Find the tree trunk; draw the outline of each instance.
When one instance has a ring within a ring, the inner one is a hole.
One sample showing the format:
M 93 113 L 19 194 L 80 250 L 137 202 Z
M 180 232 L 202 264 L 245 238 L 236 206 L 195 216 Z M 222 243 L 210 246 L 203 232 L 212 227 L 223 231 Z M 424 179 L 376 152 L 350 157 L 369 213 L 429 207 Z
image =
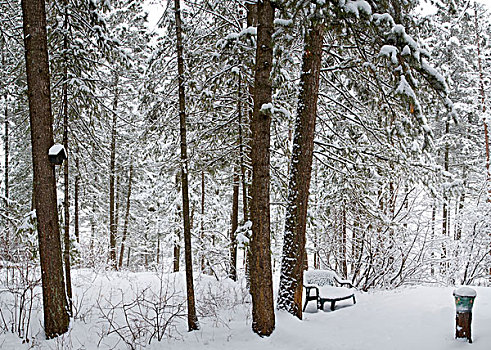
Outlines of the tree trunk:
M 251 125 L 252 137 L 251 158 L 253 175 L 251 188 L 252 200 L 250 205 L 252 224 L 252 229 L 250 263 L 250 289 L 252 297 L 252 330 L 260 336 L 268 336 L 273 332 L 275 325 L 270 248 L 270 137 L 271 112 L 272 92 L 272 83 L 270 77 L 273 59 L 272 37 L 273 31 L 274 9 L 270 1 L 262 1 L 257 4 L 258 16 L 256 61 L 254 92 L 254 107 Z
M 204 171 L 202 171 L 201 174 L 201 212 L 200 233 L 201 255 L 200 259 L 201 271 L 203 273 L 204 273 L 206 268 L 205 263 L 205 243 L 204 222 L 204 218 L 205 196 L 205 178 Z
M 180 268 L 180 247 L 178 243 L 177 242 L 174 244 L 173 255 L 173 272 L 179 272 Z
M 4 162 L 5 166 L 4 179 L 4 202 L 6 210 L 9 206 L 9 127 L 8 106 L 7 101 L 8 97 L 6 93 L 4 97 L 5 101 L 4 119 L 5 117 L 4 126 Z
M 233 184 L 233 192 L 232 213 L 231 220 L 230 243 L 230 264 L 229 277 L 236 282 L 237 278 L 237 246 L 236 233 L 238 226 L 239 199 L 239 185 L 240 179 L 238 173 L 237 174 L 238 169 L 234 167 Z
M 179 272 L 180 268 L 180 248 L 181 236 L 180 231 L 177 227 L 178 224 L 182 215 L 181 213 L 181 209 L 180 204 L 177 204 L 177 213 L 176 217 L 177 217 L 175 233 L 176 239 L 174 243 L 173 252 L 173 272 Z M 180 191 L 179 187 L 180 183 L 179 174 L 176 174 L 176 178 L 175 178 L 177 190 L 177 196 Z
M 464 180 L 463 185 L 463 189 L 457 204 L 456 205 L 454 236 L 455 241 L 456 240 L 460 240 L 462 236 L 463 216 L 462 218 L 465 202 L 467 183 L 467 176 L 468 178 L 466 166 L 464 166 L 462 176 Z M 456 253 L 458 254 L 458 250 Z
M 242 152 L 243 158 L 241 162 L 241 167 L 243 191 L 243 207 L 244 223 L 250 219 L 250 206 L 248 194 L 251 195 L 251 190 L 247 185 L 246 176 L 251 173 L 245 171 L 245 162 L 246 154 L 250 160 L 251 158 L 252 142 L 252 137 L 250 137 L 248 141 L 248 151 L 245 151 L 243 147 Z M 247 27 L 257 27 L 258 21 L 257 2 L 244 2 L 247 10 Z M 250 289 L 250 245 L 249 243 L 248 245 L 244 246 L 244 255 L 243 259 L 244 265 L 246 285 L 250 292 Z M 254 89 L 253 84 L 249 84 L 248 87 L 248 106 L 253 106 L 254 102 Z M 253 108 L 248 108 L 249 124 L 250 126 L 252 124 L 253 114 Z M 239 128 L 239 135 L 244 139 L 246 130 Z M 250 67 L 253 72 L 255 71 L 254 62 L 251 62 Z M 240 143 L 242 144 L 246 141 Z
M 115 168 L 116 146 L 117 118 L 117 113 L 116 113 L 118 102 L 118 82 L 119 78 L 116 73 L 114 85 L 114 98 L 112 115 L 111 142 L 110 159 L 109 180 L 109 230 L 109 264 L 113 269 L 117 269 L 116 256 L 116 231 L 117 229 L 115 219 Z
M 69 194 L 69 159 L 67 158 L 64 162 L 64 202 L 63 204 L 65 217 L 64 218 L 64 254 L 65 280 L 69 311 L 70 315 L 72 315 L 72 294 L 71 277 L 70 254 L 70 248 L 71 244 L 70 239 L 70 218 L 69 211 L 70 207 Z M 64 35 L 63 46 L 64 50 L 63 57 L 64 64 L 63 69 L 63 87 L 62 91 L 63 97 L 63 145 L 68 155 L 68 88 L 67 84 L 68 76 L 68 63 L 66 55 L 68 48 L 68 39 L 67 35 L 68 29 L 68 11 L 66 2 L 65 1 Z
M 79 162 L 77 157 L 76 162 L 77 175 L 75 176 L 74 203 L 74 231 L 77 242 L 78 243 L 80 243 L 79 224 L 79 171 Z
M 121 200 L 120 197 L 121 192 L 120 189 L 120 185 L 121 177 L 117 170 L 115 168 L 115 174 L 116 172 L 115 179 L 115 200 L 114 221 L 114 233 L 116 242 L 116 248 L 117 247 L 117 242 L 118 237 L 119 221 L 119 216 Z M 116 262 L 117 261 L 119 261 L 118 258 L 116 253 Z M 117 248 L 115 250 L 117 254 L 117 252 Z
M 229 277 L 236 282 L 237 279 L 237 247 L 236 232 L 238 228 L 239 206 L 239 200 L 240 178 L 238 173 L 239 169 L 234 166 L 233 185 L 233 191 L 232 214 L 231 221 L 230 244 L 230 266 Z M 241 77 L 239 75 L 238 84 L 238 103 L 237 107 L 238 115 L 238 140 L 239 152 L 240 172 L 242 176 L 243 191 L 245 192 L 245 175 L 242 139 L 242 95 Z M 243 196 L 244 216 L 244 222 L 246 221 L 247 209 L 247 201 L 245 196 Z
M 157 244 L 156 261 L 157 265 L 161 264 L 160 263 L 160 224 L 157 229 L 158 230 L 157 235 Z
M 43 295 L 44 329 L 47 339 L 52 338 L 67 332 L 69 324 L 69 318 L 63 273 L 63 265 L 59 227 L 54 166 L 48 161 L 48 152 L 53 143 L 52 115 L 51 111 L 49 66 L 48 61 L 45 5 L 44 0 L 22 0 L 23 27 L 27 76 L 32 148 L 34 197 L 37 219 Z
M 432 245 L 435 241 L 435 237 L 436 217 L 436 203 L 433 203 L 432 208 L 431 228 L 431 239 Z M 431 276 L 435 276 L 435 270 L 434 266 L 435 266 L 434 262 L 435 258 L 435 253 L 433 249 L 432 248 L 431 257 Z
M 487 122 L 485 114 L 486 109 L 485 100 L 485 94 L 483 73 L 482 69 L 481 48 L 481 37 L 479 32 L 478 17 L 478 12 L 477 5 L 478 4 L 474 3 L 475 25 L 476 36 L 477 52 L 478 63 L 479 77 L 479 88 L 481 97 L 480 101 L 481 105 L 481 111 L 483 115 L 483 121 L 485 141 L 486 167 L 486 173 L 487 179 L 486 183 L 488 192 L 488 201 L 491 202 L 491 179 L 490 160 L 488 120 Z M 490 269 L 490 276 L 491 274 L 491 267 Z
M 304 262 L 306 235 L 307 209 L 312 167 L 315 126 L 323 41 L 323 25 L 319 23 L 312 23 L 306 34 L 305 38 L 297 117 L 295 126 L 292 156 L 290 164 L 290 175 L 285 225 L 284 240 L 278 301 L 278 308 L 285 310 L 302 320 L 302 299 Z
M 176 39 L 177 49 L 178 71 L 179 99 L 180 135 L 181 161 L 181 171 L 182 193 L 185 254 L 186 275 L 187 295 L 188 317 L 188 330 L 191 331 L 199 329 L 199 325 L 195 309 L 195 302 L 193 278 L 191 238 L 191 229 L 189 211 L 188 174 L 188 159 L 187 152 L 186 129 L 185 95 L 184 76 L 184 60 L 183 55 L 182 26 L 180 12 L 180 0 L 175 0 Z
M 485 111 L 486 111 L 485 98 L 484 82 L 482 68 L 481 52 L 481 48 L 480 44 L 481 40 L 478 23 L 478 17 L 477 4 L 474 2 L 475 26 L 476 33 L 477 51 L 478 62 L 479 76 L 479 80 L 481 99 L 481 109 L 483 116 L 483 121 L 485 141 L 486 167 L 486 184 L 487 190 L 488 202 L 491 202 L 491 178 L 490 161 L 489 138 L 488 122 L 486 118 Z M 490 266 L 488 275 L 491 275 L 491 268 Z M 491 257 L 491 248 L 489 254 Z M 491 232 L 489 235 L 491 236 Z
M 90 256 L 91 254 L 92 261 L 94 264 L 95 260 L 94 243 L 95 239 L 96 219 L 96 192 L 91 193 L 92 197 L 91 209 L 92 209 L 90 220 L 91 230 L 91 236 L 89 244 Z M 93 182 L 95 184 L 96 184 L 98 179 L 97 174 L 94 173 Z M 94 151 L 94 147 L 92 147 L 93 152 Z M 97 191 L 96 188 L 95 191 Z
M 442 234 L 443 238 L 442 245 L 442 252 L 441 257 L 443 261 L 441 265 L 443 271 L 441 272 L 446 272 L 446 268 L 447 262 L 446 264 L 447 255 L 446 238 L 449 233 L 449 221 L 448 198 L 445 188 L 444 190 L 443 197 L 442 220 Z M 445 140 L 444 159 L 444 169 L 448 174 L 449 168 L 449 145 L 447 140 Z M 445 135 L 447 136 L 449 133 L 450 120 L 447 120 L 445 126 Z
M 130 207 L 131 190 L 132 190 L 133 168 L 133 164 L 130 164 L 128 183 L 128 189 L 126 201 L 126 208 L 124 222 L 123 231 L 120 250 L 118 266 L 119 269 L 121 269 L 123 264 L 123 258 L 124 254 L 125 242 L 127 238 L 127 233 L 129 221 Z
M 343 277 L 343 278 L 347 278 L 347 232 L 346 203 L 343 203 L 343 207 L 341 213 L 341 225 L 342 229 L 341 234 L 341 269 Z
M 8 216 L 10 203 L 9 202 L 9 141 L 9 120 L 8 99 L 8 95 L 7 90 L 5 90 L 4 99 L 5 103 L 4 116 L 4 163 L 5 167 L 4 176 L 4 203 L 5 209 Z M 7 258 L 10 251 L 9 247 L 10 245 L 10 228 L 11 230 L 10 222 L 7 221 L 6 225 L 5 238 L 5 245 L 4 243 L 5 251 L 5 255 Z M 2 67 L 6 65 L 5 59 L 6 53 L 5 54 L 6 46 L 6 41 L 3 42 L 2 49 Z
M 131 255 L 131 247 L 128 247 L 127 252 L 127 256 L 126 267 L 129 268 Z

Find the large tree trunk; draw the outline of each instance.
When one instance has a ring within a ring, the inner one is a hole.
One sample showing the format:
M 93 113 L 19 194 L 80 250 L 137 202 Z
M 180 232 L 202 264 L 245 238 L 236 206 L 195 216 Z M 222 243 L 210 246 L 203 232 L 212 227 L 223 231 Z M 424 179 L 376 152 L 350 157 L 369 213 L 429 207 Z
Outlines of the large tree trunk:
M 183 55 L 182 26 L 180 12 L 180 0 L 175 0 L 176 36 L 178 67 L 179 102 L 180 136 L 181 160 L 181 175 L 183 214 L 185 253 L 186 276 L 187 294 L 188 318 L 188 330 L 191 331 L 199 329 L 199 325 L 195 309 L 195 302 L 193 278 L 191 238 L 191 231 L 189 207 L 188 178 L 188 157 L 187 152 L 186 129 L 185 95 L 184 78 L 184 62 Z
M 278 301 L 278 308 L 285 310 L 301 319 L 302 315 L 302 296 L 306 230 L 307 208 L 312 166 L 315 124 L 317 109 L 317 102 L 322 53 L 323 33 L 324 28 L 322 24 L 312 24 L 305 36 L 305 44 L 303 59 L 297 117 L 295 128 L 292 154 L 287 206 L 279 292 Z
M 125 242 L 127 238 L 127 233 L 129 221 L 130 207 L 131 190 L 132 190 L 133 168 L 133 164 L 131 164 L 130 167 L 129 172 L 128 185 L 128 189 L 126 201 L 126 208 L 124 220 L 122 237 L 119 257 L 118 268 L 121 269 L 123 264 L 123 258 L 124 254 Z
M 112 116 L 111 141 L 110 159 L 109 180 L 109 265 L 115 270 L 117 266 L 116 259 L 116 239 L 117 229 L 115 217 L 115 169 L 116 147 L 117 119 L 117 115 L 116 111 L 118 103 L 118 76 L 116 73 L 114 85 L 114 96 Z
M 273 58 L 272 37 L 273 31 L 274 9 L 270 1 L 260 1 L 258 5 L 258 18 L 257 41 L 253 115 L 251 124 L 252 138 L 251 160 L 253 173 L 251 190 L 252 194 L 252 200 L 250 206 L 252 225 L 250 268 L 250 289 L 252 297 L 252 330 L 260 336 L 269 336 L 275 328 L 275 321 L 273 295 L 270 244 L 270 127 L 271 121 L 272 83 L 270 77 Z
M 66 289 L 68 300 L 69 313 L 72 314 L 72 294 L 71 277 L 70 254 L 70 215 L 69 211 L 70 207 L 69 190 L 69 161 L 67 158 L 64 163 L 64 215 L 65 213 L 64 222 L 64 257 L 65 277 Z M 65 1 L 64 35 L 63 46 L 64 50 L 63 59 L 64 63 L 63 72 L 63 89 L 62 93 L 63 97 L 63 146 L 68 154 L 68 88 L 67 84 L 68 76 L 68 64 L 66 54 L 68 47 L 68 39 L 67 35 L 68 31 L 68 11 Z
M 47 338 L 53 338 L 68 331 L 69 318 L 63 273 L 63 266 L 58 218 L 55 175 L 54 166 L 48 161 L 48 152 L 53 143 L 53 136 L 50 91 L 50 82 L 47 47 L 46 20 L 45 5 L 44 0 L 22 0 L 23 24 L 27 76 L 29 108 L 32 147 L 34 196 L 37 219 L 43 295 L 44 329 Z

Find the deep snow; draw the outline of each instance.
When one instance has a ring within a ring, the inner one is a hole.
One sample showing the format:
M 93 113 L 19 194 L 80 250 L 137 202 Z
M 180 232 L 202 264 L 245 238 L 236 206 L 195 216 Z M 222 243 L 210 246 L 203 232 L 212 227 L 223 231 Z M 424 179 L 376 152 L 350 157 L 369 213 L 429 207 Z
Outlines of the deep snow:
M 252 333 L 249 298 L 244 283 L 234 283 L 229 280 L 218 281 L 213 277 L 202 275 L 196 277 L 196 296 L 201 330 L 190 333 L 186 331 L 186 319 L 181 317 L 170 329 L 170 336 L 159 342 L 154 338 L 148 346 L 148 337 L 139 339 L 149 349 L 160 349 L 193 350 L 198 349 L 235 350 L 250 349 L 283 350 L 293 349 L 326 350 L 362 349 L 367 350 L 413 350 L 418 349 L 445 350 L 460 349 L 491 350 L 491 288 L 473 287 L 477 292 L 473 316 L 473 344 L 454 340 L 455 314 L 454 298 L 452 294 L 455 287 L 437 287 L 423 286 L 407 287 L 392 291 L 356 292 L 357 304 L 353 305 L 351 300 L 340 302 L 334 311 L 317 311 L 312 301 L 307 308 L 303 322 L 298 320 L 283 312 L 277 312 L 276 329 L 270 338 L 260 338 Z M 129 348 L 113 330 L 108 336 L 109 323 L 101 315 L 101 311 L 107 312 L 111 310 L 110 304 L 119 306 L 122 299 L 128 305 L 139 294 L 145 293 L 147 301 L 156 300 L 154 294 L 160 291 L 176 292 L 172 304 L 182 303 L 184 299 L 184 274 L 133 273 L 103 272 L 97 274 L 89 270 L 74 270 L 73 275 L 75 298 L 79 318 L 72 322 L 70 332 L 66 335 L 50 341 L 44 340 L 40 325 L 43 317 L 38 313 L 33 314 L 32 335 L 29 343 L 22 344 L 18 337 L 10 333 L 0 333 L 0 349 L 125 349 Z M 113 318 L 115 325 L 124 326 L 124 318 L 117 310 Z M 8 296 L 0 293 L 0 301 Z

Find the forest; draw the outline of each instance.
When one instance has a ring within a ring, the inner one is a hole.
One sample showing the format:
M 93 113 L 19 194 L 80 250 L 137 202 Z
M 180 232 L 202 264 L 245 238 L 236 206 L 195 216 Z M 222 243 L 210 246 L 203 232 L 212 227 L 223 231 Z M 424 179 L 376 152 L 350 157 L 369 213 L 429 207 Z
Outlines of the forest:
M 0 135 L 0 341 L 7 349 L 144 348 L 166 341 L 177 349 L 197 340 L 183 333 L 203 332 L 211 324 L 222 332 L 239 319 L 259 340 L 289 329 L 293 333 L 299 320 L 322 322 L 321 316 L 305 310 L 304 271 L 329 270 L 352 285 L 362 302 L 337 314 L 355 312 L 365 298 L 378 302 L 383 294 L 419 288 L 415 299 L 459 285 L 477 286 L 479 293 L 491 296 L 491 177 L 489 143 L 491 76 L 491 22 L 489 1 L 465 0 L 0 0 Z M 75 343 L 74 334 L 83 338 L 85 333 L 95 334 L 89 343 Z M 246 340 L 232 349 L 250 348 Z M 271 343 L 271 348 L 289 348 L 281 343 Z M 373 343 L 373 349 L 386 349 Z

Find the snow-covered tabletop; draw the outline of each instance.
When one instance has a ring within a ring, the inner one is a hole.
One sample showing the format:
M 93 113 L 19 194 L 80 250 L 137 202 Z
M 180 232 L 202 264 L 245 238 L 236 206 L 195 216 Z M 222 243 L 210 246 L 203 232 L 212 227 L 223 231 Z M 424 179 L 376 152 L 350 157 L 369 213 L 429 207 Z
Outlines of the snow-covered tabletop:
M 319 293 L 322 299 L 322 297 L 323 297 L 331 299 L 340 299 L 347 298 L 353 295 L 353 289 L 351 289 L 343 287 L 323 286 L 324 287 L 319 287 Z

